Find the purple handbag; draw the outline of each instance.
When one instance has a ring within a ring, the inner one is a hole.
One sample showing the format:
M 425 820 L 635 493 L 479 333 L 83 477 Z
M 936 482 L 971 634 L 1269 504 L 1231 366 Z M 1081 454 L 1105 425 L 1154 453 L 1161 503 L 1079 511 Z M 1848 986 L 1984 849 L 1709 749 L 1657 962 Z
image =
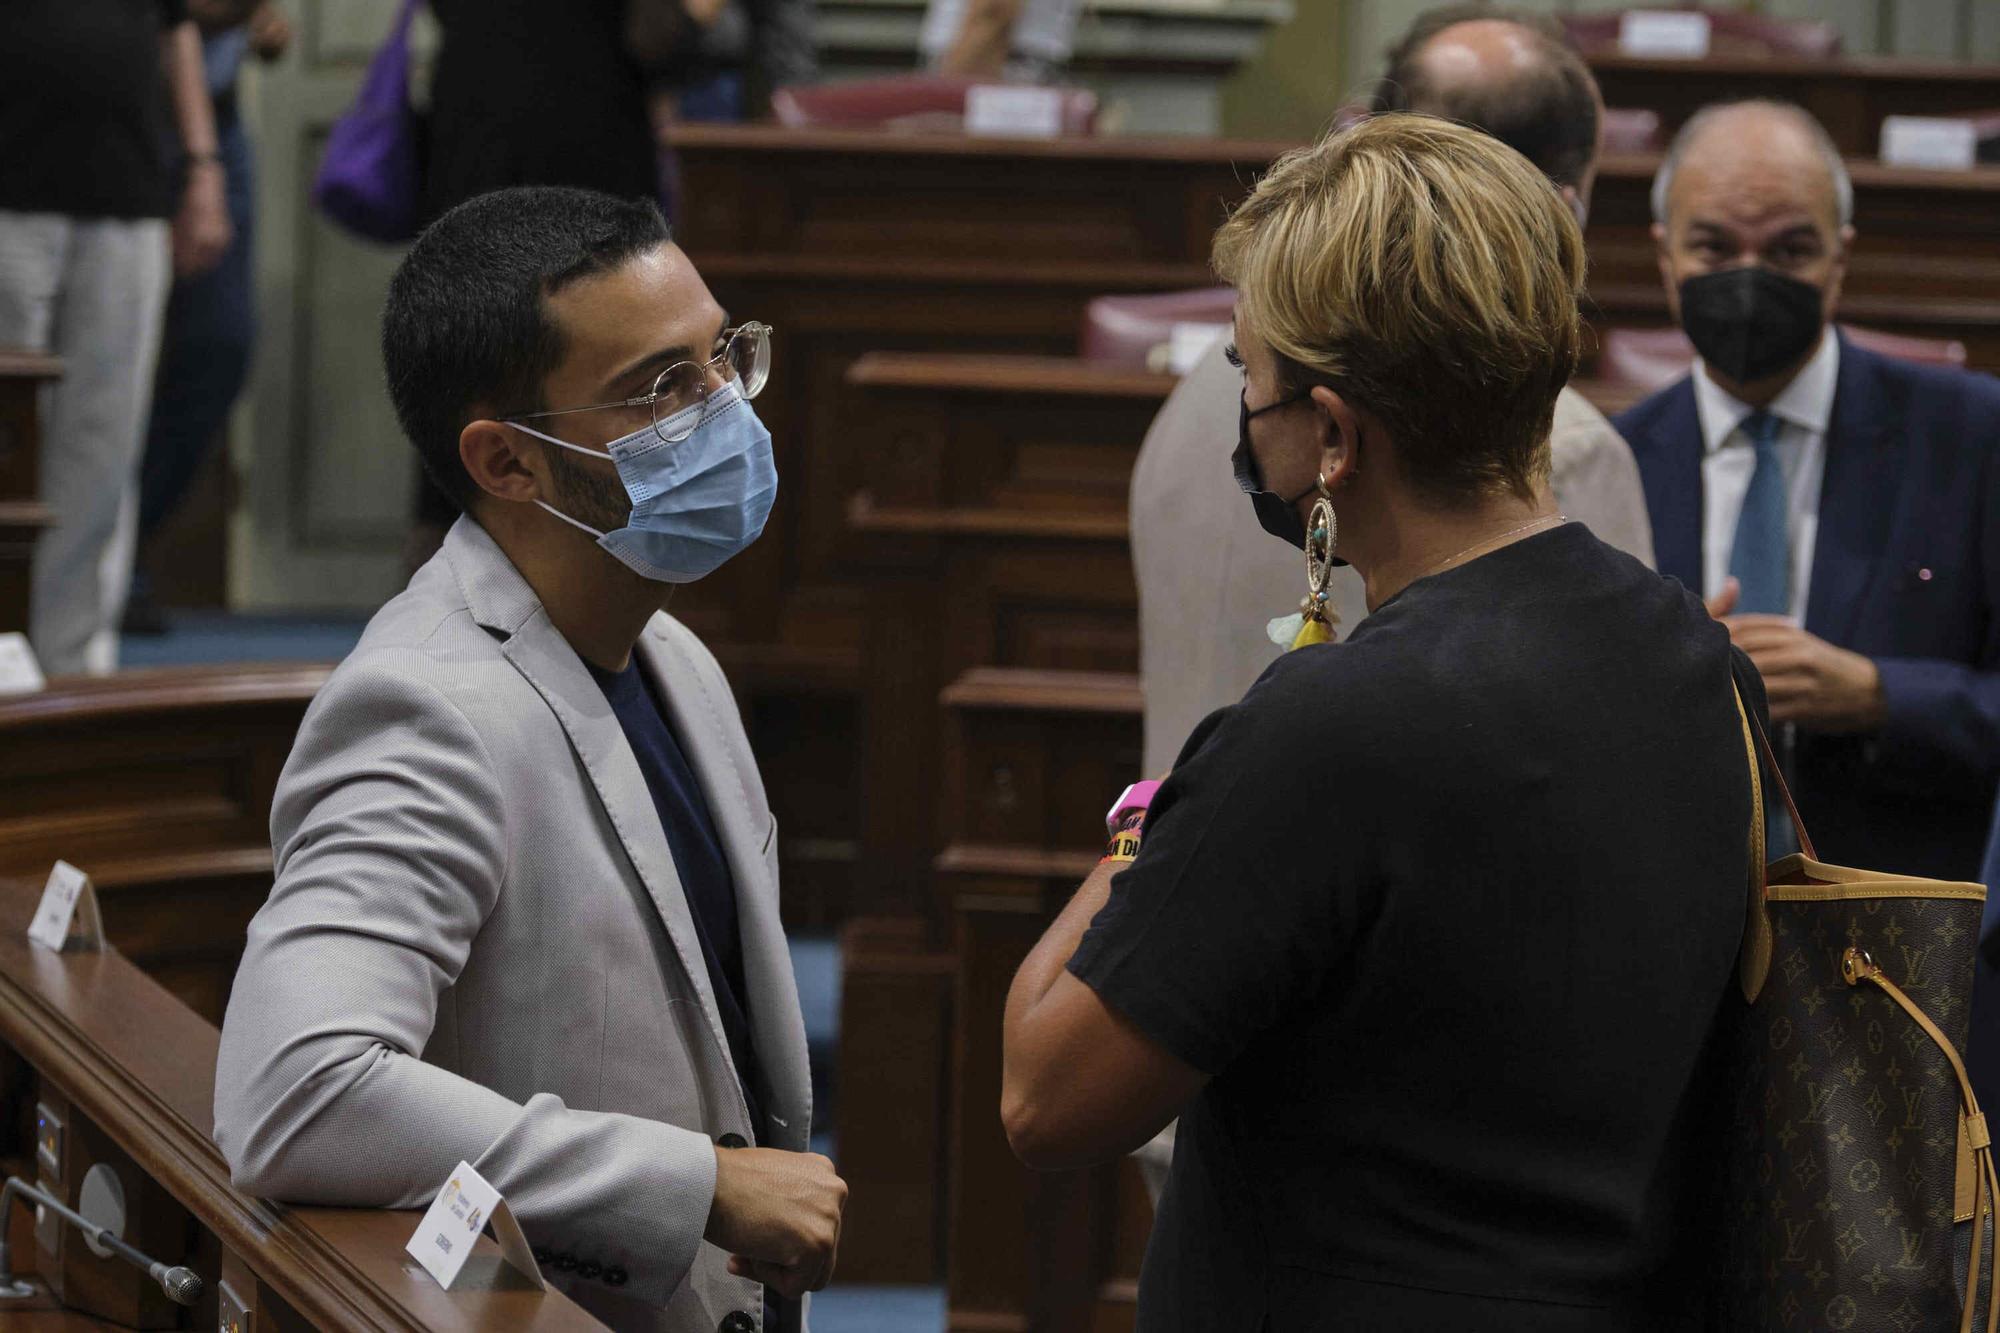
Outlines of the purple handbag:
M 416 236 L 420 178 L 418 117 L 409 104 L 409 31 L 420 0 L 406 0 L 386 40 L 373 56 L 354 104 L 333 124 L 311 195 L 316 206 L 341 227 L 366 239 L 396 244 Z

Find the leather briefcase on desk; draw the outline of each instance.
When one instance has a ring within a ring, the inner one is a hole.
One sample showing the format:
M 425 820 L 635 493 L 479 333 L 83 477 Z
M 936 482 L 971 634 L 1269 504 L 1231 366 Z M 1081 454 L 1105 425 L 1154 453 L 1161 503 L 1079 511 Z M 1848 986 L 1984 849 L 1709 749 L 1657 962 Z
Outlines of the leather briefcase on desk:
M 1749 907 L 1738 972 L 1745 1001 L 1728 1077 L 1737 1110 L 1729 1131 L 1721 1238 L 1726 1255 L 1714 1323 L 1725 1330 L 1855 1330 L 1860 1333 L 1914 1333 L 1995 1327 L 1993 1214 L 1997 1183 L 1987 1131 L 1963 1065 L 1976 942 L 1985 889 L 1981 886 L 1830 866 L 1818 860 L 1761 729 L 1739 698 L 1754 801 Z M 1764 866 L 1765 818 L 1760 753 L 1794 823 L 1802 852 Z

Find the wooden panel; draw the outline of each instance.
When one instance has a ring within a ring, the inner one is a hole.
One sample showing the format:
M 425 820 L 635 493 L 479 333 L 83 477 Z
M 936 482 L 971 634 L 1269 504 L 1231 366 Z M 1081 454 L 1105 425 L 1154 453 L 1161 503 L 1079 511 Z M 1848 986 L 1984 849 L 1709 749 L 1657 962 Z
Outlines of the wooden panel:
M 61 362 L 53 357 L 16 349 L 0 348 L 0 632 L 27 630 L 33 553 L 40 536 L 53 522 L 53 514 L 41 503 L 39 487 L 40 403 L 43 387 L 61 375 Z
M 878 1283 L 935 1283 L 943 1275 L 944 1208 L 938 1185 L 945 1169 L 946 1098 L 954 956 L 929 947 L 921 920 L 906 917 L 854 919 L 842 930 L 841 1068 L 870 1073 L 837 1086 L 838 1148 L 842 1172 L 850 1182 L 866 1182 L 851 1193 L 842 1228 L 840 1270 L 843 1281 Z
M 1136 677 L 1126 674 L 983 667 L 964 674 L 947 689 L 946 825 L 952 840 L 937 861 L 938 893 L 951 903 L 959 968 L 954 1017 L 950 1199 L 949 1326 L 953 1329 L 1081 1330 L 1130 1328 L 1138 1268 L 1152 1213 L 1135 1167 L 1127 1161 L 1088 1171 L 1031 1172 L 1014 1158 L 999 1120 L 1000 1044 L 1006 992 L 1022 959 L 1096 859 L 1103 797 L 1138 769 L 1141 701 Z
M 1845 155 L 1873 158 L 1878 150 L 1881 121 L 1888 114 L 1950 115 L 1989 110 L 2000 104 L 2000 65 L 1916 57 L 1854 56 L 1828 61 L 1784 58 L 1713 57 L 1696 62 L 1602 54 L 1589 57 L 1608 106 L 1655 109 L 1669 134 L 1704 104 L 1750 97 L 1767 97 L 1800 103 L 1821 121 Z
M 713 645 L 755 718 L 768 698 L 810 697 L 824 709 L 843 696 L 860 729 L 843 776 L 851 824 L 822 836 L 853 848 L 852 899 L 827 909 L 838 915 L 927 911 L 937 775 L 934 698 L 946 675 L 944 548 L 1001 539 L 974 511 L 1012 500 L 1015 512 L 1062 497 L 1067 478 L 1102 511 L 1123 505 L 1115 482 L 1151 413 L 1129 399 L 1113 439 L 1125 459 L 1087 452 L 1095 407 L 1021 404 L 1006 457 L 984 457 L 996 434 L 963 397 L 948 419 L 979 437 L 947 442 L 918 410 L 884 421 L 880 399 L 849 393 L 848 370 L 867 352 L 1068 354 L 1087 300 L 1104 292 L 1160 290 L 1204 284 L 1209 236 L 1272 145 L 1093 140 L 1051 144 L 690 125 L 676 134 L 690 208 L 678 236 L 725 308 L 774 325 L 774 375 L 757 408 L 774 435 L 782 487 L 763 542 L 677 598 L 674 610 Z M 853 498 L 879 480 L 894 494 L 961 499 L 964 503 L 872 504 L 880 522 L 851 522 Z M 1038 628 L 1015 637 L 1038 652 L 1069 653 L 1077 635 Z M 782 731 L 752 730 L 766 764 L 790 742 Z M 769 778 L 779 812 L 810 803 L 786 791 L 793 778 Z M 1017 432 L 1032 412 L 1041 418 L 1042 437 Z
M 269 893 L 272 869 L 268 827 L 273 790 L 306 708 L 328 672 L 327 667 L 283 665 L 131 672 L 104 679 L 59 682 L 41 694 L 0 698 L 0 742 L 10 761 L 0 773 L 0 873 L 44 878 L 55 859 L 67 859 L 92 875 L 100 891 L 111 943 L 209 1021 L 220 1021 L 249 920 Z
M 62 1097 L 70 1126 L 90 1124 L 208 1234 L 188 1242 L 205 1284 L 215 1287 L 226 1251 L 258 1279 L 258 1328 L 268 1308 L 279 1329 L 435 1330 L 518 1329 L 566 1333 L 603 1327 L 557 1292 L 537 1292 L 501 1267 L 497 1247 L 484 1239 L 454 1288 L 447 1292 L 408 1261 L 401 1250 L 416 1220 L 412 1213 L 356 1209 L 287 1209 L 243 1196 L 230 1185 L 228 1168 L 212 1141 L 215 1061 L 220 1034 L 115 951 L 58 953 L 28 943 L 24 933 L 39 897 L 38 883 L 0 878 L 0 1040 Z

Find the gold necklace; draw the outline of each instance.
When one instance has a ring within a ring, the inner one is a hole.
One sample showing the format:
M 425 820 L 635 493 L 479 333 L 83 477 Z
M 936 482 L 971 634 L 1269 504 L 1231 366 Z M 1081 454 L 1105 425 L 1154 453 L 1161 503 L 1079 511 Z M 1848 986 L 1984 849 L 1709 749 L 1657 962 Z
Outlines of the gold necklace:
M 1558 514 L 1553 516 L 1543 516 L 1502 533 L 1476 542 L 1426 570 L 1411 582 L 1433 575 L 1468 554 L 1482 547 L 1501 542 L 1508 538 L 1543 525 L 1558 525 L 1566 522 L 1566 515 Z

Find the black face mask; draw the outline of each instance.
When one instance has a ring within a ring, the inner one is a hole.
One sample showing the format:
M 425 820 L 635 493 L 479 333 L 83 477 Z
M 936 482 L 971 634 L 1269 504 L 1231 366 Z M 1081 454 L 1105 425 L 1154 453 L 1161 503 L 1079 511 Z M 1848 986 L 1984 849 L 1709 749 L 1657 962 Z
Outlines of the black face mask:
M 1256 416 L 1301 400 L 1309 394 L 1299 394 L 1272 403 L 1253 411 L 1247 407 L 1247 399 L 1239 396 L 1239 439 L 1232 457 L 1233 470 L 1238 485 L 1251 499 L 1260 527 L 1270 535 L 1287 541 L 1299 550 L 1304 550 L 1307 536 L 1303 521 L 1295 506 L 1312 488 L 1289 500 L 1265 488 L 1250 443 L 1249 422 Z
M 1753 265 L 1717 271 L 1688 278 L 1678 288 L 1682 326 L 1704 361 L 1739 384 L 1754 382 L 1800 362 L 1813 348 L 1823 329 L 1821 288 L 1762 266 Z

